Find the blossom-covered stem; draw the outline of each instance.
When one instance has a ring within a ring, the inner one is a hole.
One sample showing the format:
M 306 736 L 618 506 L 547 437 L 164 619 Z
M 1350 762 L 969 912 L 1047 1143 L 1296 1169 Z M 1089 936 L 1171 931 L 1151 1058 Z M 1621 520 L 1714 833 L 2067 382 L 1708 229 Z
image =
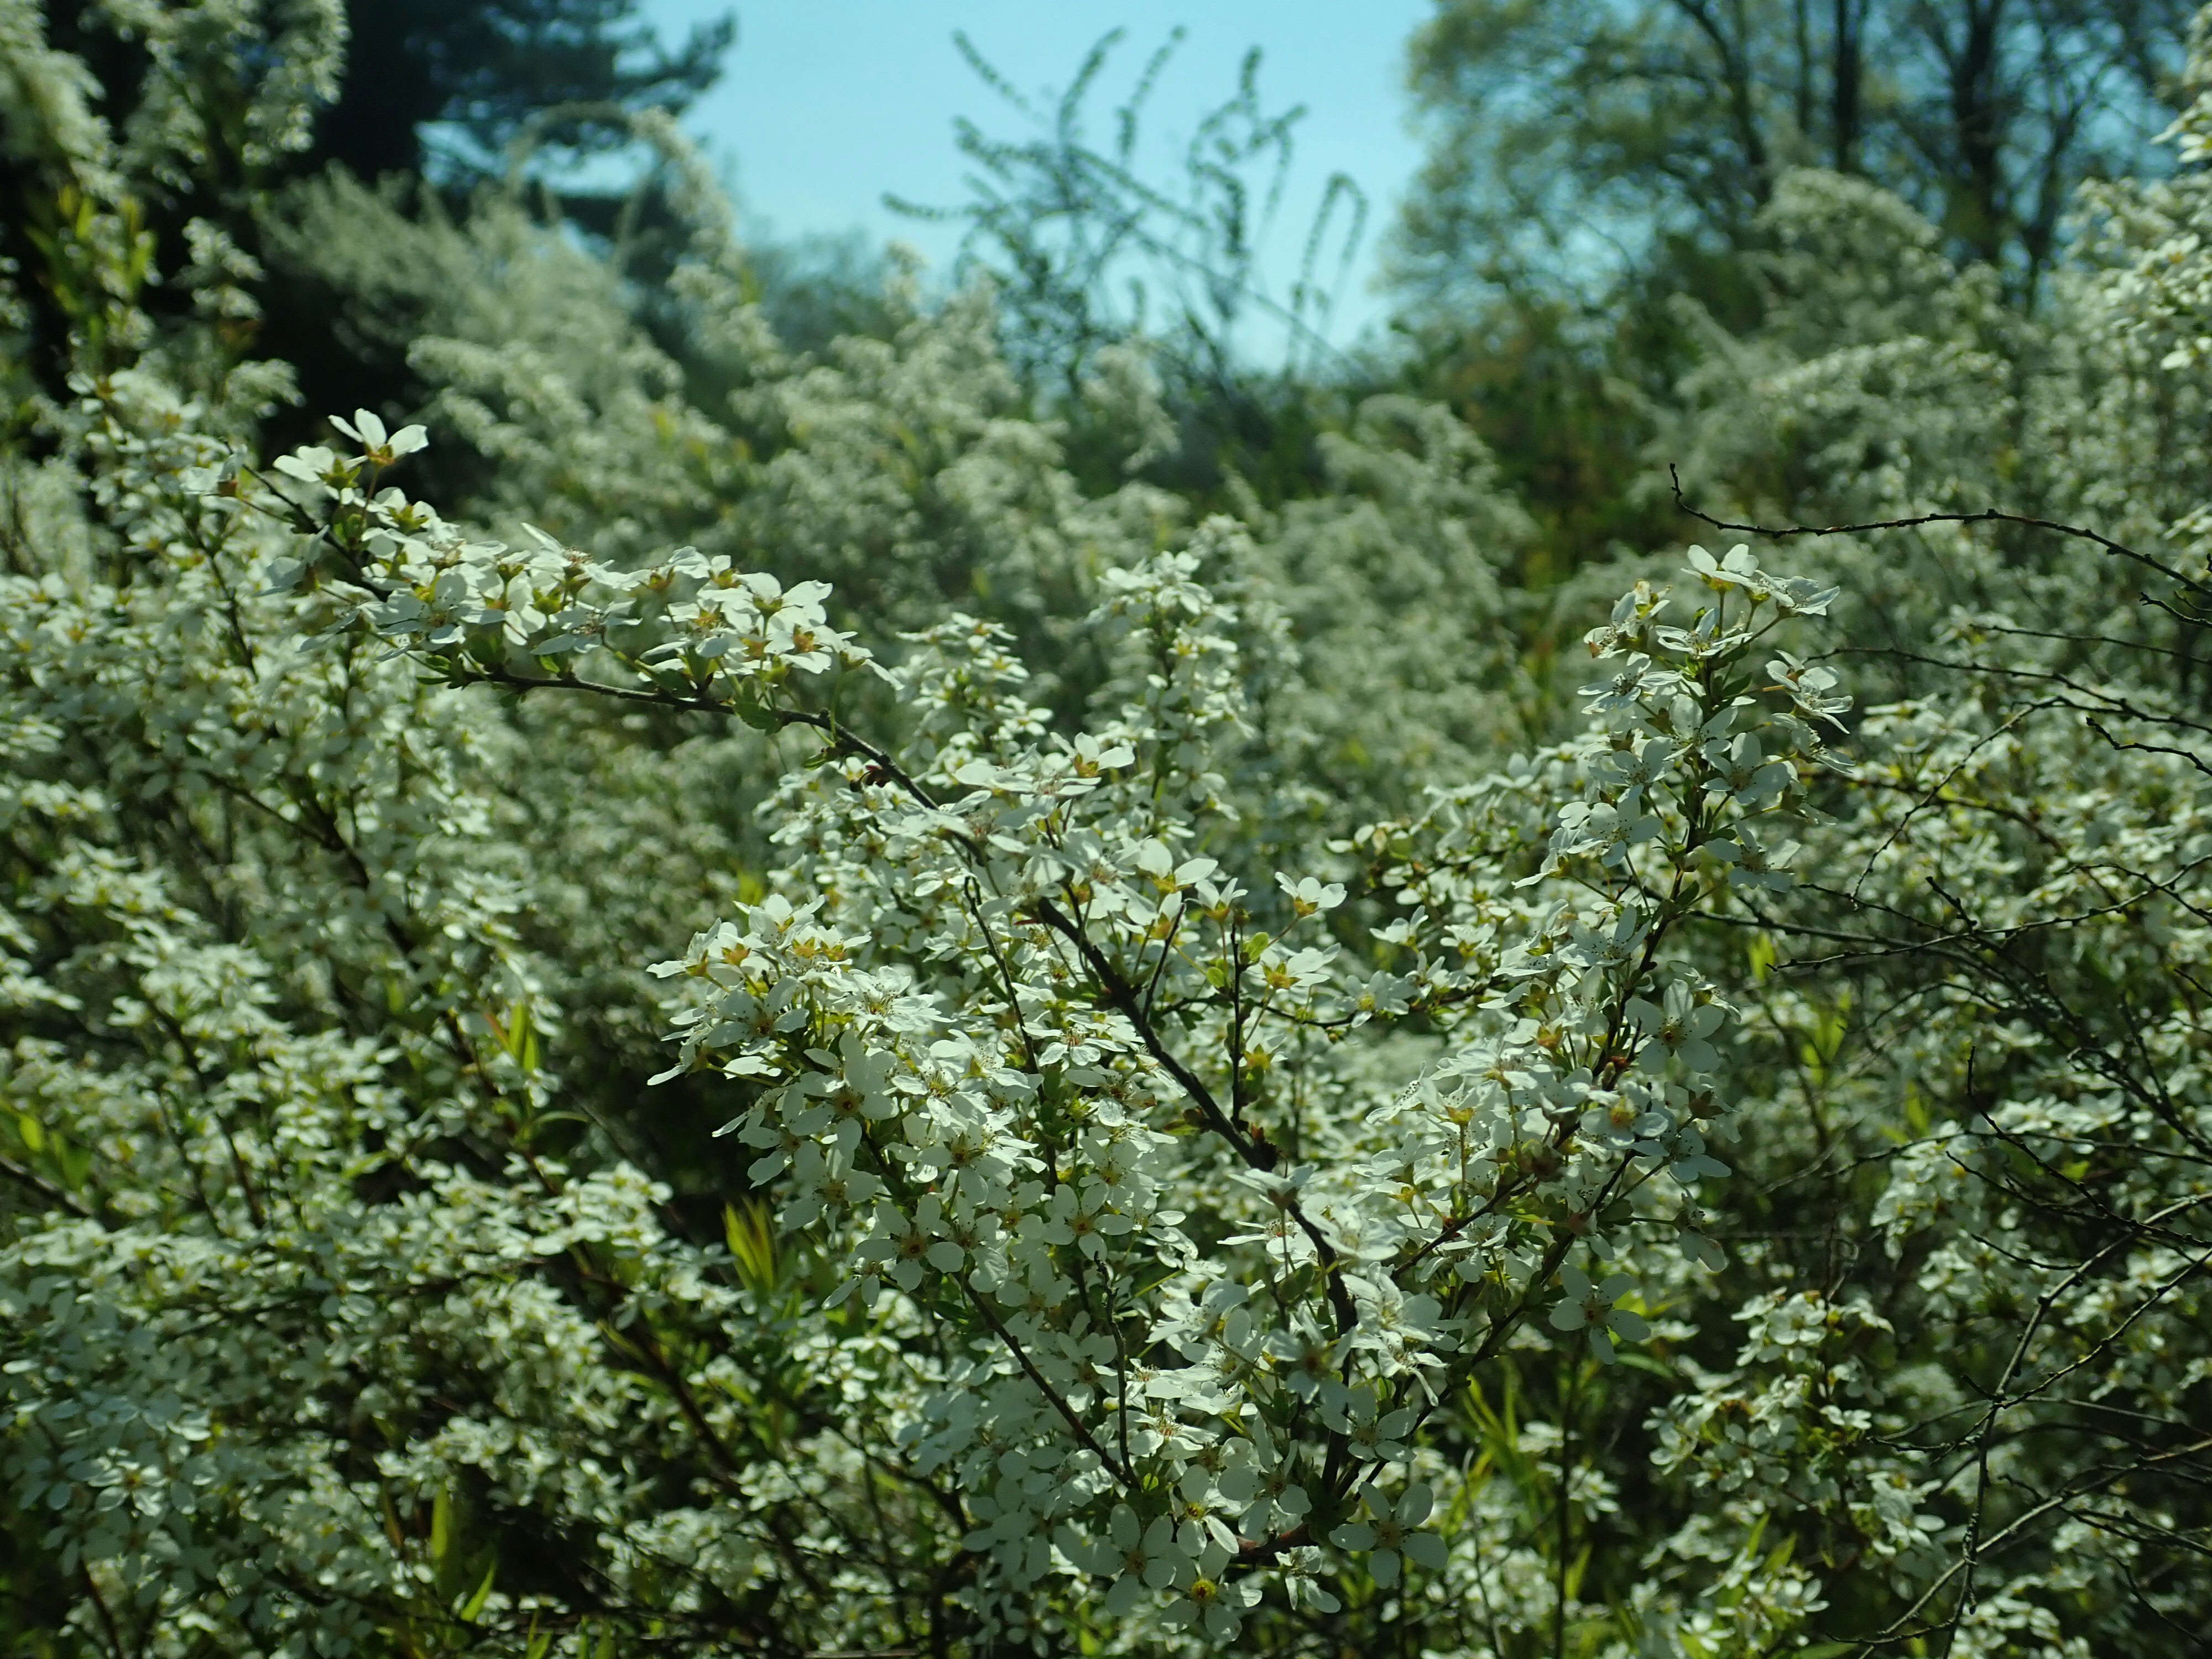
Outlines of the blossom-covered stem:
M 1024 1064 L 1042 1093 L 1043 1079 L 1037 1060 L 1037 1047 L 1024 1018 L 1013 975 L 1004 953 L 984 915 L 976 881 L 971 875 L 964 884 L 963 902 L 997 973 L 1006 999 L 1007 1014 L 1020 1043 Z M 1046 1173 L 1052 1186 L 1060 1184 L 1060 1149 L 1045 1127 L 1041 1109 L 1037 1115 L 1037 1133 L 1046 1156 Z M 1075 1252 L 1073 1266 L 1079 1294 L 1095 1322 L 1097 1319 L 1084 1258 L 1080 1250 Z M 1108 1324 L 1115 1329 L 1117 1352 L 1121 1342 L 1117 1321 L 1110 1316 L 1114 1312 L 1110 1285 L 1108 1289 Z M 1129 1463 L 1124 1425 L 1122 1452 L 1123 1463 Z
M 1131 1020 L 1148 1051 L 1176 1081 L 1213 1129 L 1249 1167 L 1264 1172 L 1271 1164 L 1227 1117 L 1210 1091 L 1164 1042 L 1126 982 L 1087 935 L 1049 900 L 1039 897 L 1033 907 L 1041 919 L 1072 942 L 1097 980 L 1109 1003 Z M 1325 1280 L 1341 1335 L 1358 1324 L 1358 1315 L 1343 1279 L 1337 1253 L 1326 1237 L 1293 1199 L 1284 1206 L 1311 1243 L 1323 1267 Z
M 702 1447 L 707 1449 L 718 1481 L 736 1491 L 744 1472 L 744 1462 L 734 1455 L 706 1418 L 688 1383 L 670 1363 L 654 1334 L 647 1327 L 641 1338 L 617 1328 L 610 1319 L 602 1318 L 598 1323 L 603 1339 L 617 1352 L 630 1355 L 662 1385 Z M 580 1269 L 584 1276 L 617 1291 L 628 1288 L 592 1271 L 587 1261 Z
M 1080 1415 L 1042 1374 L 1021 1343 L 973 1284 L 970 1273 L 963 1270 L 948 1275 L 957 1284 L 972 1307 L 1033 1385 L 1067 1425 L 1078 1439 L 1126 1487 L 1135 1484 L 1131 1466 L 1113 1457 L 1097 1441 Z M 867 1150 L 878 1176 L 902 1204 L 910 1205 L 915 1197 L 911 1187 L 870 1135 L 863 1133 L 859 1144 Z
M 334 855 L 361 893 L 371 896 L 380 890 L 376 878 L 331 808 L 309 791 L 295 789 L 286 794 L 297 816 L 289 817 L 237 781 L 210 770 L 207 780 L 222 793 L 252 807 L 286 830 L 297 833 Z M 506 1097 L 492 1079 L 453 1009 L 441 1006 L 434 1018 L 462 1076 L 468 1077 L 486 1101 L 506 1115 L 509 1128 L 519 1129 L 520 1121 L 508 1114 Z M 399 957 L 418 971 L 422 966 L 422 946 L 406 921 L 380 904 L 380 927 Z M 520 1134 L 514 1146 L 542 1188 L 549 1193 L 557 1190 L 556 1182 Z
M 1547 1247 L 1529 1279 L 1529 1286 L 1517 1303 L 1494 1322 L 1482 1343 L 1455 1367 L 1462 1373 L 1469 1373 L 1500 1352 L 1571 1251 L 1575 1242 L 1572 1236 L 1563 1231 Z
M 1504 1347 L 1535 1303 L 1543 1286 L 1547 1285 L 1572 1251 L 1575 1236 L 1562 1230 L 1548 1246 L 1529 1277 L 1528 1288 L 1516 1304 L 1493 1322 L 1482 1343 L 1452 1365 L 1450 1387 L 1438 1389 L 1418 1412 L 1416 1427 L 1428 1419 L 1450 1392 Z M 1601 1208 L 1612 1200 L 1613 1191 L 1627 1168 L 1626 1164 L 1617 1168 L 1591 1207 Z M 1462 1286 L 1452 1306 L 1455 1310 L 1472 1290 L 1472 1286 Z M 1352 1494 L 1347 1492 L 1342 1501 L 1350 1502 Z
M 216 1115 L 233 1175 L 246 1207 L 249 1220 L 257 1231 L 267 1225 L 261 1194 L 250 1173 L 227 1113 Z M 151 1011 L 152 1018 L 167 1031 L 181 1059 L 203 1090 L 211 1093 L 209 1077 L 197 1057 L 195 1041 L 168 1011 L 158 1008 Z
M 80 1565 L 78 1573 L 105 1634 L 112 1659 L 130 1659 L 135 1649 L 125 1643 L 106 1598 L 101 1591 L 89 1565 Z
M 1314 1535 L 1310 1524 L 1302 1522 L 1262 1539 L 1240 1540 L 1237 1565 L 1248 1570 L 1255 1570 L 1271 1564 L 1290 1551 L 1311 1545 Z
M 1127 1338 L 1116 1304 L 1115 1290 L 1111 1276 L 1102 1267 L 1101 1273 L 1109 1314 L 1108 1323 L 1115 1346 L 1116 1406 L 1115 1410 L 1115 1434 L 1123 1467 L 1134 1468 L 1129 1443 L 1129 1410 L 1128 1389 L 1131 1368 Z
M 967 1272 L 951 1275 L 993 1333 L 1019 1364 L 1026 1376 L 1068 1425 L 1081 1443 L 1126 1487 L 1134 1486 L 1135 1478 L 1130 1466 L 1118 1461 L 1102 1446 L 1071 1405 L 1044 1377 L 1022 1345 L 974 1285 Z
M 208 569 L 216 580 L 222 599 L 226 626 L 238 662 L 251 673 L 259 673 L 258 655 L 247 634 L 238 597 L 229 577 L 223 569 L 219 538 L 211 540 L 205 533 L 204 515 L 195 511 L 183 515 L 195 545 L 207 562 Z
M 1459 1237 L 1470 1224 L 1496 1212 L 1522 1188 L 1522 1178 L 1510 1174 L 1500 1176 L 1495 1189 L 1481 1206 L 1463 1214 L 1449 1218 L 1438 1231 L 1425 1239 L 1401 1265 L 1400 1273 L 1409 1272 L 1429 1255 Z
M 1033 1077 L 1040 1074 L 1036 1046 L 1023 1017 L 1018 990 L 1010 968 L 996 939 L 984 916 L 975 880 L 971 875 L 963 884 L 963 902 L 997 974 L 1006 996 L 1008 1017 L 1019 1042 L 1024 1066 Z M 1055 1181 L 1059 1180 L 1055 1167 L 1048 1170 Z
M 573 674 L 538 677 L 519 674 L 503 666 L 471 665 L 459 672 L 459 683 L 489 684 L 519 693 L 542 690 L 571 690 L 684 712 L 726 715 L 738 712 L 732 702 L 707 696 L 684 696 L 663 690 L 611 685 Z M 801 726 L 820 732 L 826 739 L 830 754 L 858 756 L 924 807 L 934 810 L 938 803 L 888 751 L 866 739 L 830 714 L 767 704 L 757 711 L 781 727 Z
M 1161 943 L 1160 953 L 1147 982 L 1143 1003 L 1147 1020 L 1151 1018 L 1156 1006 L 1158 990 L 1168 966 L 1175 953 L 1175 948 L 1187 911 L 1178 910 Z
M 1245 1012 L 1243 992 L 1245 980 L 1243 929 L 1237 919 L 1233 916 L 1226 924 L 1230 1012 L 1227 1057 L 1229 1072 L 1230 1103 L 1226 1116 L 1240 1133 L 1249 1137 L 1252 1133 L 1246 1120 L 1243 1096 L 1245 1061 Z

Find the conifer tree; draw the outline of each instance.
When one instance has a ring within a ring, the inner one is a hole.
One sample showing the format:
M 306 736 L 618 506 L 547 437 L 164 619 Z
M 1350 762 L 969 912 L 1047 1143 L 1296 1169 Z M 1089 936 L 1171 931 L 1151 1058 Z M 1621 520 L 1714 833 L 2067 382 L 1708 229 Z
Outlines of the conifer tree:
M 649 108 L 678 112 L 713 82 L 736 33 L 732 17 L 696 27 L 680 46 L 667 49 L 638 17 L 637 0 L 346 0 L 348 51 L 337 95 L 318 118 L 311 161 L 328 159 L 369 182 L 390 173 L 422 174 L 434 128 L 447 128 L 463 143 L 443 152 L 447 168 L 495 164 L 507 144 L 530 131 L 549 143 L 586 153 L 629 139 L 620 114 Z

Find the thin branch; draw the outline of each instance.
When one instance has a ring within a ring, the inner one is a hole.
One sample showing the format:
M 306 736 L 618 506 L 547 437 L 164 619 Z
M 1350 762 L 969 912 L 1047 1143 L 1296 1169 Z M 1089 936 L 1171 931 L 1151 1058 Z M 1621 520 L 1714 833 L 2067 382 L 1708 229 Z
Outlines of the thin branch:
M 1129 1018 L 1149 1052 L 1183 1090 L 1212 1129 L 1225 1141 L 1248 1167 L 1265 1173 L 1276 1161 L 1242 1133 L 1205 1084 L 1165 1045 L 1146 1015 L 1135 993 L 1081 928 L 1048 900 L 1039 898 L 1035 910 L 1040 919 L 1070 941 L 1097 981 L 1109 1005 Z M 1294 1200 L 1282 1205 L 1314 1247 L 1324 1273 L 1330 1303 L 1338 1320 L 1340 1337 L 1352 1330 L 1358 1322 L 1335 1249 Z
M 1668 468 L 1674 502 L 1680 512 L 1717 530 L 1777 539 L 1802 537 L 1822 538 L 1878 531 L 1909 529 L 1942 524 L 1966 526 L 1989 523 L 2005 523 L 2039 529 L 2084 541 L 2154 570 L 2201 597 L 2212 598 L 2212 589 L 2155 557 L 2130 547 L 2094 530 L 2042 518 L 1993 508 L 1973 513 L 1932 513 L 1889 520 L 1816 526 L 1798 525 L 1767 526 L 1726 521 L 1692 506 L 1685 496 L 1675 464 Z
M 99 1218 L 92 1209 L 68 1191 L 48 1182 L 32 1170 L 3 1155 L 0 1155 L 0 1173 L 37 1194 L 46 1200 L 83 1219 L 97 1221 Z

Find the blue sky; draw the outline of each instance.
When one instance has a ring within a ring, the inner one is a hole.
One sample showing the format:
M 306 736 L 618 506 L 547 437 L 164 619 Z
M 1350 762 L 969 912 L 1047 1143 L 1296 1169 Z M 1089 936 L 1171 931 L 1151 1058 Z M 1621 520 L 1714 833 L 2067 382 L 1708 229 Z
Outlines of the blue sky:
M 881 204 L 885 191 L 919 202 L 954 205 L 966 197 L 952 121 L 965 114 L 994 134 L 1016 137 L 1020 123 L 962 62 L 951 38 L 957 29 L 1026 93 L 1063 88 L 1091 46 L 1109 28 L 1128 31 L 1097 97 L 1097 137 L 1105 139 L 1109 113 L 1150 53 L 1179 24 L 1188 33 L 1150 104 L 1150 151 L 1156 165 L 1176 155 L 1199 114 L 1229 95 L 1247 48 L 1264 49 L 1260 88 L 1270 110 L 1306 105 L 1289 195 L 1262 261 L 1279 293 L 1293 276 L 1308 219 L 1327 178 L 1340 169 L 1357 180 L 1374 203 L 1367 248 L 1334 331 L 1340 339 L 1378 311 L 1366 290 L 1377 240 L 1419 158 L 1407 124 L 1402 72 L 1406 40 L 1431 9 L 1425 0 L 647 0 L 642 12 L 671 38 L 697 20 L 735 9 L 740 34 L 721 82 L 696 107 L 686 125 L 734 182 L 750 222 L 781 236 L 860 229 L 874 239 L 904 238 L 941 269 L 954 254 L 957 228 L 896 217 Z

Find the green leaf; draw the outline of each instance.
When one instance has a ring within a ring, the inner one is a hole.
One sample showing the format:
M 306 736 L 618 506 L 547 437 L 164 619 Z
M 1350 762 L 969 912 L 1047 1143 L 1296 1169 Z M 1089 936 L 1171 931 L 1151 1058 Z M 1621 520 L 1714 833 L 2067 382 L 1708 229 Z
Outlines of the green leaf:
M 752 1200 L 740 1208 L 726 1203 L 724 1207 L 725 1237 L 741 1280 L 755 1294 L 764 1295 L 772 1291 L 779 1277 L 775 1235 L 765 1205 Z
M 1571 1601 L 1579 1597 L 1583 1583 L 1592 1558 L 1592 1547 L 1585 1544 L 1578 1552 L 1565 1574 L 1565 1588 L 1567 1598 Z
M 458 1617 L 465 1623 L 472 1623 L 483 1607 L 493 1589 L 497 1565 L 496 1554 L 493 1553 L 487 1561 L 482 1578 L 472 1593 L 458 1610 Z
M 1747 951 L 1748 972 L 1754 982 L 1763 982 L 1776 964 L 1778 956 L 1777 946 L 1771 936 L 1760 932 L 1752 935 Z

